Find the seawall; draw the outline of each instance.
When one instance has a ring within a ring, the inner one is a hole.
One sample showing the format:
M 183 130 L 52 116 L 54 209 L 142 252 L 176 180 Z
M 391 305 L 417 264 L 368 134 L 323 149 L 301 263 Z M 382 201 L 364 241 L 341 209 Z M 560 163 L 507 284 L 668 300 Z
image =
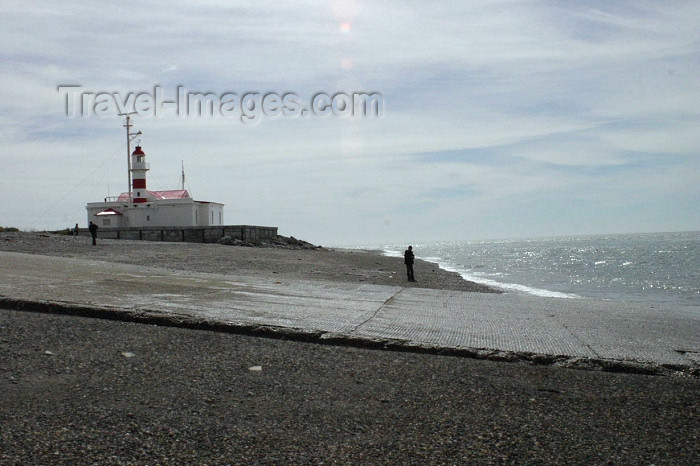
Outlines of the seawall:
M 179 242 L 216 243 L 221 238 L 225 236 L 249 242 L 268 242 L 277 237 L 278 233 L 278 227 L 242 225 L 227 225 L 223 226 L 183 227 L 142 227 L 116 228 L 100 227 L 98 231 L 98 238 L 107 239 L 141 240 L 154 241 Z M 89 230 L 84 228 L 78 233 L 82 236 L 90 236 Z

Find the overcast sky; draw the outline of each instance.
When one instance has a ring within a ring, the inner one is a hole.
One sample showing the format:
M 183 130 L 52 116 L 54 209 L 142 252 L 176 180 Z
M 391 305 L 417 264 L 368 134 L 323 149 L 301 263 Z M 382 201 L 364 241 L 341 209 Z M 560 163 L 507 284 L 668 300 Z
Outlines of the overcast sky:
M 265 115 L 248 124 L 234 114 L 210 116 L 179 115 L 169 107 L 156 116 L 142 112 L 133 119 L 150 166 L 149 189 L 178 189 L 182 160 L 194 199 L 225 203 L 225 223 L 279 226 L 279 233 L 326 245 L 546 236 L 578 234 L 700 230 L 700 1 L 292 1 L 6 1 L 1 2 L 2 18 L 0 29 L 0 116 L 2 124 L 0 225 L 32 229 L 57 229 L 86 223 L 85 204 L 127 190 L 125 132 L 118 110 L 66 117 L 66 95 L 58 85 L 77 85 L 84 93 L 150 93 L 159 85 L 166 100 L 174 98 L 179 85 L 190 92 L 295 94 L 303 107 L 318 93 L 378 93 L 383 99 L 381 116 Z

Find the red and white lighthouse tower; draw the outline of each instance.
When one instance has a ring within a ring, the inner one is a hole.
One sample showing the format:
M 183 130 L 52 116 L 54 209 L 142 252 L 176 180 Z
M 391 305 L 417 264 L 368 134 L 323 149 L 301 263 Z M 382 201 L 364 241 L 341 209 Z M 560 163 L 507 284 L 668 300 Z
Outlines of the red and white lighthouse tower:
M 184 186 L 184 171 L 182 189 L 172 190 L 148 190 L 146 178 L 150 168 L 146 160 L 146 155 L 139 142 L 132 153 L 132 141 L 141 134 L 141 131 L 131 132 L 131 117 L 134 112 L 119 114 L 126 117 L 125 125 L 127 140 L 126 150 L 128 179 L 128 190 L 117 197 L 104 198 L 104 202 L 87 203 L 88 221 L 99 222 L 99 228 L 118 229 L 146 228 L 148 232 L 154 229 L 163 237 L 162 227 L 200 227 L 218 225 L 223 225 L 223 204 L 219 203 L 194 200 Z M 139 238 L 149 236 L 138 232 Z
M 148 202 L 147 195 L 146 173 L 149 169 L 149 164 L 145 162 L 145 154 L 140 146 L 137 146 L 131 155 L 131 175 L 132 181 L 133 203 L 144 203 Z

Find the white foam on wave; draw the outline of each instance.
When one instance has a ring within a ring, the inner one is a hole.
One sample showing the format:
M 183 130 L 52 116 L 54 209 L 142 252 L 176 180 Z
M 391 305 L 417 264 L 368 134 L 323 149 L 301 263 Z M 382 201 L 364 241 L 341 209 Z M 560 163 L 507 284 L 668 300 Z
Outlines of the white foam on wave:
M 486 285 L 507 291 L 514 291 L 523 292 L 534 296 L 572 299 L 581 297 L 575 294 L 554 291 L 518 284 L 501 282 L 487 278 L 482 275 L 472 273 L 462 268 L 443 260 L 442 258 L 429 256 L 421 259 L 435 263 L 444 270 L 457 273 L 464 279 L 470 281 Z M 383 254 L 389 257 L 403 257 L 402 253 L 394 250 L 384 249 Z M 495 273 L 490 276 L 498 276 L 503 274 Z
M 390 257 L 397 257 L 402 258 L 404 254 L 399 251 L 392 250 L 386 249 L 382 249 L 383 255 Z

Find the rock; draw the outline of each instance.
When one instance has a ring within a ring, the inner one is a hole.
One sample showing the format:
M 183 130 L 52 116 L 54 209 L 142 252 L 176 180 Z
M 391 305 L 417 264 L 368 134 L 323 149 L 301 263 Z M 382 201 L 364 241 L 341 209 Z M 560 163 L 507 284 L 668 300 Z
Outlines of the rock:
M 292 236 L 288 237 L 278 235 L 278 236 L 267 241 L 244 241 L 227 235 L 218 240 L 218 244 L 228 245 L 250 247 L 280 248 L 283 249 L 321 249 L 321 246 L 316 246 L 308 242 L 296 238 Z
M 235 240 L 230 236 L 227 235 L 222 237 L 218 240 L 218 243 L 226 245 L 234 244 L 233 243 Z

